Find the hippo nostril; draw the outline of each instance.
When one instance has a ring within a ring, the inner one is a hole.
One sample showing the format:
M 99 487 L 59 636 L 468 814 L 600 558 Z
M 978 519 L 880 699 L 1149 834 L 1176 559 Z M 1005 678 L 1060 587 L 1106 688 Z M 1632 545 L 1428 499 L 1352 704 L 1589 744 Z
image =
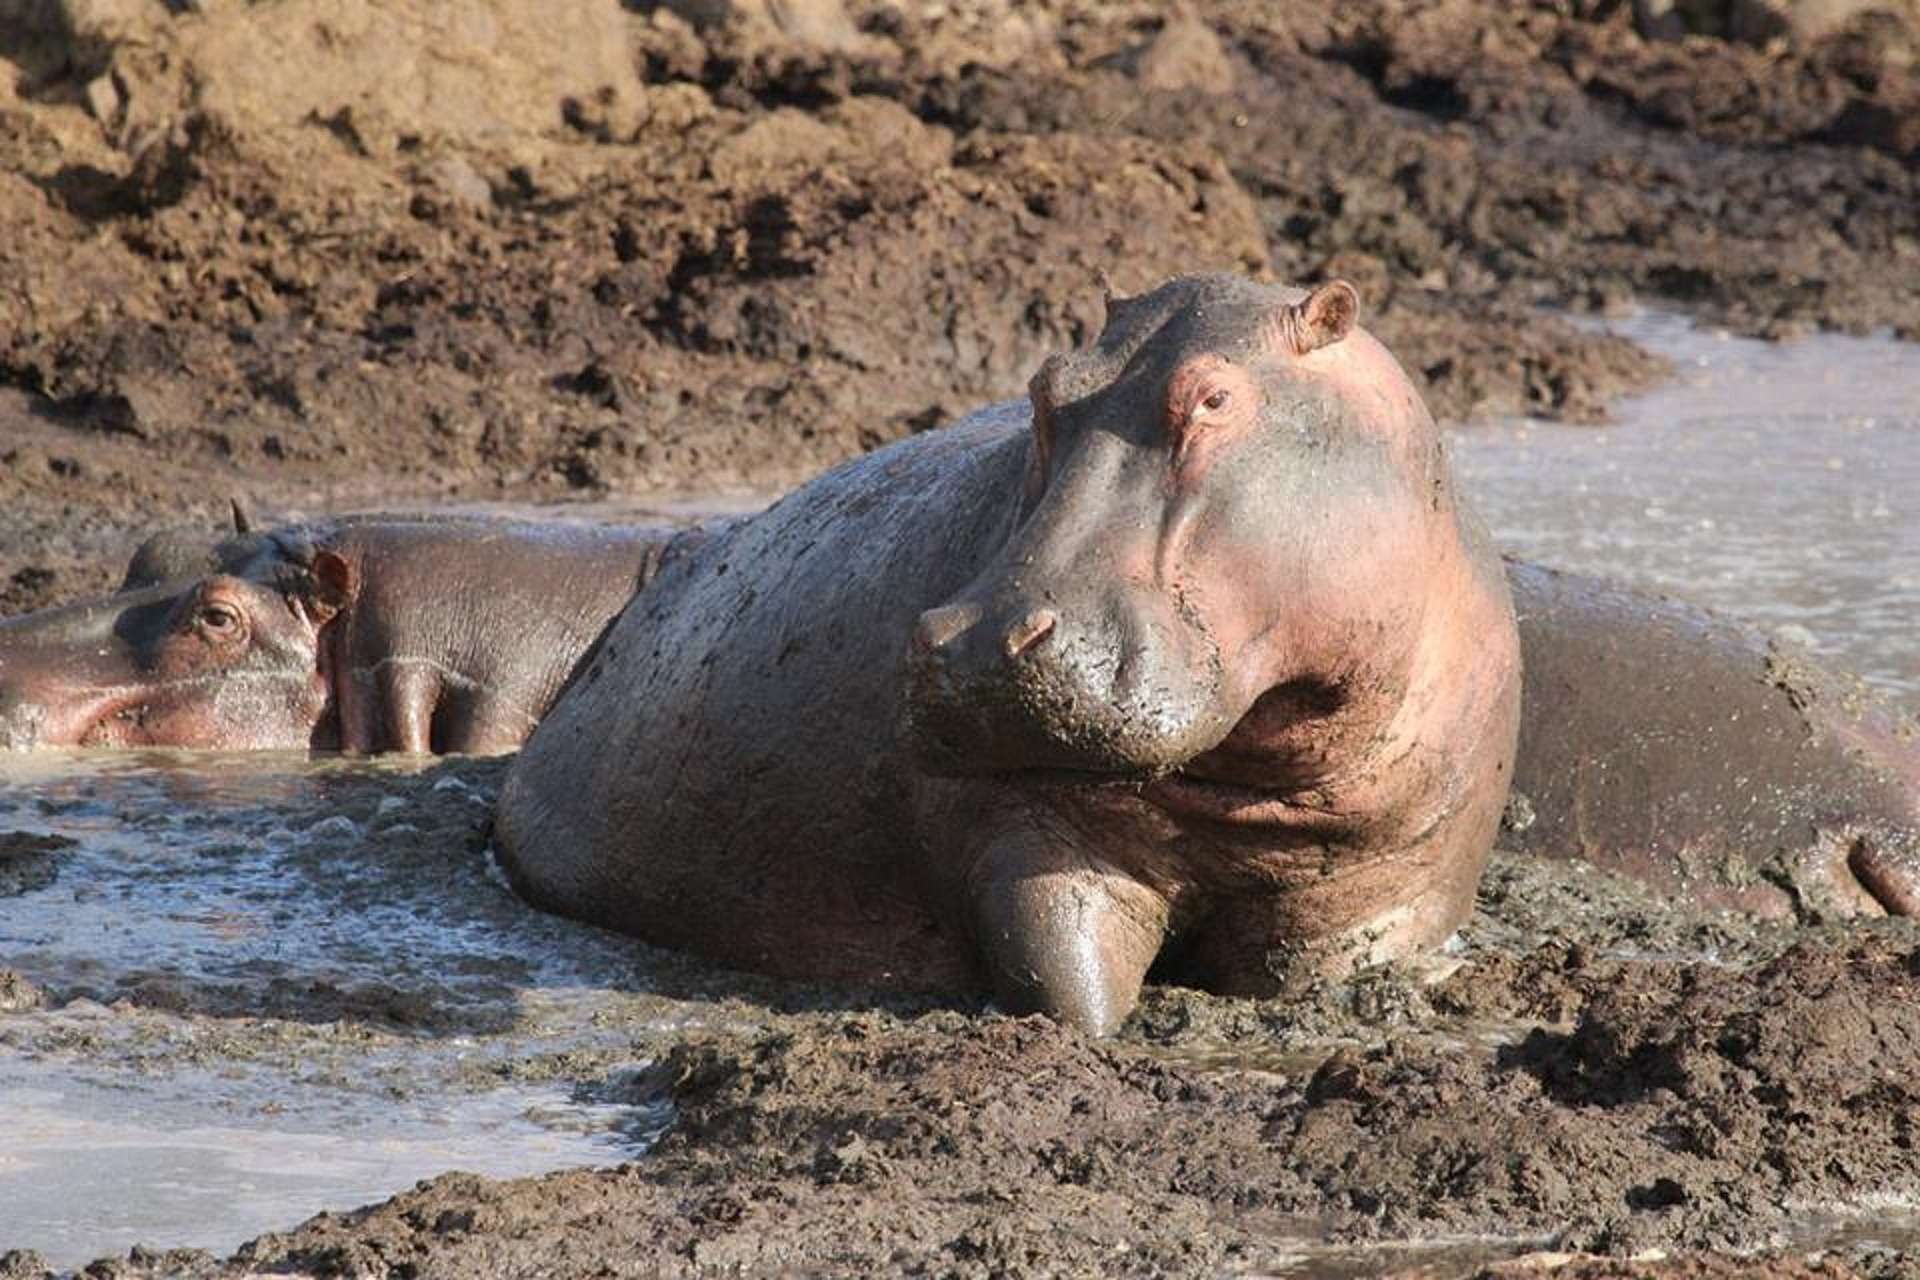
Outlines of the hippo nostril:
M 1048 637 L 1054 629 L 1058 620 L 1054 612 L 1045 608 L 1032 611 L 1026 618 L 1011 629 L 1005 639 L 1005 649 L 1009 659 L 1017 658 Z
M 912 644 L 915 651 L 924 654 L 942 648 L 976 623 L 981 615 L 979 606 L 972 604 L 951 604 L 925 611 L 920 617 L 913 633 Z

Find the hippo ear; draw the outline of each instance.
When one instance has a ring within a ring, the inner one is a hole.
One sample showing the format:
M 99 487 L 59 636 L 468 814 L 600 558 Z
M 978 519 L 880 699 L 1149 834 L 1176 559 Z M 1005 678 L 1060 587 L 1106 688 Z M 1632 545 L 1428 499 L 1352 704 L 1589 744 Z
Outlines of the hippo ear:
M 1343 280 L 1334 280 L 1314 288 L 1305 300 L 1287 306 L 1274 323 L 1276 345 L 1297 355 L 1303 355 L 1338 342 L 1350 332 L 1356 322 L 1359 304 L 1358 293 L 1351 284 Z
M 229 498 L 231 514 L 235 535 L 245 535 L 251 533 L 254 526 L 251 516 L 243 502 L 238 496 L 234 496 Z
M 348 608 L 356 597 L 359 585 L 357 572 L 349 561 L 331 550 L 315 551 L 309 569 L 312 585 L 307 601 L 308 609 L 316 621 L 324 622 Z

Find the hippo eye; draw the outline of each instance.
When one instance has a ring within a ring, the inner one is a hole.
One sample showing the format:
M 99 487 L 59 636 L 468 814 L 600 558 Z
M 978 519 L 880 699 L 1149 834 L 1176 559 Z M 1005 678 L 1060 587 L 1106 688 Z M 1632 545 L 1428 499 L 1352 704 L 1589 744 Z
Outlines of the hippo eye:
M 222 635 L 231 633 L 239 628 L 241 620 L 239 612 L 229 605 L 218 603 L 208 603 L 201 606 L 197 614 L 197 621 L 200 626 L 209 632 Z
M 1229 393 L 1225 388 L 1215 390 L 1200 402 L 1200 407 L 1207 412 L 1218 412 L 1228 404 L 1231 398 Z

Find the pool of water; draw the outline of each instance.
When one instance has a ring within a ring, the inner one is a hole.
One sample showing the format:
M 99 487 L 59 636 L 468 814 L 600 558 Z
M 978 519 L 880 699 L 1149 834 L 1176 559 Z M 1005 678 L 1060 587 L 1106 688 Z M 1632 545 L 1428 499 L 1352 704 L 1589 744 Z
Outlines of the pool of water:
M 1826 334 L 1780 345 L 1732 338 L 1665 315 L 1645 314 L 1617 326 L 1673 359 L 1678 375 L 1672 383 L 1618 406 L 1617 423 L 1594 429 L 1526 420 L 1453 432 L 1455 456 L 1467 488 L 1508 552 L 1558 567 L 1619 577 L 1727 610 L 1770 628 L 1790 628 L 1822 656 L 1851 669 L 1909 706 L 1920 706 L 1920 454 L 1920 346 Z
M 660 956 L 631 941 L 529 911 L 488 870 L 482 829 L 499 766 L 355 763 L 290 756 L 148 753 L 0 758 L 0 857 L 37 858 L 39 888 L 0 899 L 0 966 L 40 993 L 42 1006 L 0 1018 L 0 1247 L 35 1247 L 69 1268 L 134 1243 L 229 1250 L 260 1231 L 381 1198 L 450 1167 L 504 1176 L 641 1155 L 668 1116 L 621 1083 L 688 1027 L 753 1025 L 754 1006 L 666 981 Z M 1678 364 L 1675 383 L 1622 405 L 1616 424 L 1596 429 L 1521 421 L 1454 432 L 1459 468 L 1504 547 L 1525 557 L 1667 589 L 1785 629 L 1910 704 L 1920 705 L 1920 654 L 1909 625 L 1920 603 L 1920 348 L 1828 336 L 1779 347 L 1732 339 L 1651 314 L 1621 323 Z M 751 495 L 512 512 L 576 519 L 680 519 L 752 508 Z M 1345 1265 L 1304 1244 L 1298 1275 Z
M 74 1266 L 134 1244 L 228 1250 L 261 1231 L 376 1200 L 449 1168 L 507 1177 L 642 1155 L 668 1114 L 620 1085 L 645 1065 L 633 1046 L 714 1020 L 707 1003 L 659 995 L 645 947 L 530 911 L 494 876 L 479 844 L 497 767 L 478 763 L 427 768 L 289 756 L 151 752 L 0 757 L 0 864 L 29 837 L 64 837 L 32 845 L 38 888 L 0 900 L 0 964 L 38 992 L 39 1007 L 0 1020 L 0 1247 L 35 1247 L 58 1266 Z

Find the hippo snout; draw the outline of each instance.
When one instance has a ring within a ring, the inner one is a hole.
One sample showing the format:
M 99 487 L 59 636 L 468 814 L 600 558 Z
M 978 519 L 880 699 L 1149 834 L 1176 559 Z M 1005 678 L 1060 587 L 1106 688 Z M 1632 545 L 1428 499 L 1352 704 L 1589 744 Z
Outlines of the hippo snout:
M 928 610 L 918 620 L 909 650 L 906 719 L 909 740 L 922 766 L 934 772 L 961 774 L 1058 769 L 1144 777 L 1165 773 L 1214 745 L 1229 731 L 1235 718 L 1218 707 L 1219 663 L 1213 647 L 1178 624 L 1154 619 L 1142 608 L 1068 608 L 1013 600 L 994 607 L 964 599 Z

